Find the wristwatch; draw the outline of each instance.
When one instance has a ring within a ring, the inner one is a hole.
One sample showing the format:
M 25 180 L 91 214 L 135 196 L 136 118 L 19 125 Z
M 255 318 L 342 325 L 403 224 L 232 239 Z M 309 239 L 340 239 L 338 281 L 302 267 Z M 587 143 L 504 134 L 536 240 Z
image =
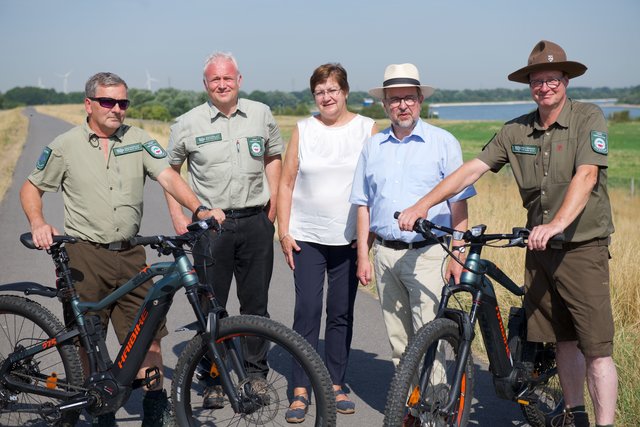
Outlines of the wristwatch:
M 462 254 L 466 252 L 466 246 L 452 246 L 452 251 L 457 251 Z
M 199 205 L 194 212 L 194 216 L 197 218 L 198 215 L 201 211 L 210 210 L 210 208 L 204 205 Z

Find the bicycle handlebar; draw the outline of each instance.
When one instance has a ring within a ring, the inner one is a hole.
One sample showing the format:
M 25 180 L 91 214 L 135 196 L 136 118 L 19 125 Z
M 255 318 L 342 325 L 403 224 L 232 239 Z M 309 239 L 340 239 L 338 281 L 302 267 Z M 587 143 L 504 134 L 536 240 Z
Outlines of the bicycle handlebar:
M 142 245 L 143 246 L 150 246 L 153 248 L 158 248 L 165 243 L 169 244 L 171 246 L 181 246 L 187 243 L 194 243 L 202 234 L 208 230 L 220 231 L 220 226 L 216 220 L 212 217 L 202 220 L 200 220 L 187 225 L 187 233 L 177 236 L 166 236 L 162 235 L 148 236 L 136 236 L 130 239 L 129 242 L 132 246 Z
M 514 227 L 511 233 L 485 234 L 486 225 L 482 224 L 471 227 L 469 230 L 463 231 L 456 230 L 452 228 L 436 224 L 424 218 L 419 218 L 415 223 L 413 229 L 427 238 L 433 237 L 432 228 L 448 234 L 452 235 L 455 240 L 462 240 L 467 243 L 478 244 L 485 244 L 490 241 L 501 240 L 510 240 L 508 246 L 513 246 L 526 247 L 526 241 L 531 231 L 522 227 Z M 550 241 L 565 242 L 565 236 L 561 233 L 552 237 Z M 394 219 L 399 218 L 400 212 L 394 212 Z

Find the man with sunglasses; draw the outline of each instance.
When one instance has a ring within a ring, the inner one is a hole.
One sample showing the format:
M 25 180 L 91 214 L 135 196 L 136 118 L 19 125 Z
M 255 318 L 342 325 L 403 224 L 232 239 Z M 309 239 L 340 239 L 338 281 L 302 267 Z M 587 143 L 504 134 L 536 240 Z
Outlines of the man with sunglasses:
M 601 110 L 593 104 L 578 102 L 567 97 L 566 89 L 570 79 L 583 75 L 588 68 L 579 62 L 567 61 L 565 51 L 553 42 L 542 40 L 535 45 L 529 56 L 528 65 L 510 74 L 509 80 L 529 85 L 532 98 L 539 107 L 534 111 L 508 122 L 475 159 L 468 162 L 410 208 L 403 211 L 399 218 L 400 229 L 410 230 L 418 217 L 424 217 L 437 203 L 477 180 L 489 170 L 496 172 L 509 162 L 528 215 L 527 227 L 531 229 L 525 263 L 525 306 L 528 322 L 528 340 L 536 342 L 556 342 L 556 360 L 566 408 L 559 408 L 562 413 L 549 417 L 548 426 L 590 426 L 583 398 L 585 378 L 593 404 L 597 426 L 613 426 L 617 396 L 617 372 L 612 358 L 614 330 L 609 287 L 609 251 L 610 235 L 614 230 L 607 188 L 607 158 L 608 150 L 607 123 Z M 550 241 L 552 236 L 564 233 L 565 243 Z
M 451 134 L 420 119 L 422 102 L 434 92 L 433 88 L 420 83 L 418 69 L 412 64 L 392 64 L 385 69 L 383 86 L 370 90 L 369 94 L 382 100 L 385 110 L 391 121 L 391 126 L 372 137 L 364 144 L 354 176 L 350 202 L 358 206 L 357 223 L 357 277 L 363 285 L 369 284 L 374 271 L 384 320 L 392 350 L 392 362 L 397 365 L 410 339 L 420 327 L 435 317 L 443 279 L 442 264 L 446 254 L 440 244 L 446 242 L 443 236 L 428 241 L 413 231 L 401 231 L 393 214 L 412 204 L 463 163 L 460 144 Z M 434 209 L 432 220 L 443 225 L 464 229 L 467 225 L 467 199 L 476 193 L 471 186 Z M 458 281 L 462 270 L 458 264 L 450 262 L 445 273 L 446 281 L 451 277 Z M 372 247 L 373 267 L 369 260 L 369 251 Z
M 88 80 L 85 87 L 86 122 L 59 136 L 43 150 L 34 170 L 25 182 L 20 193 L 23 208 L 30 223 L 34 244 L 46 250 L 52 243 L 52 235 L 61 234 L 55 227 L 47 223 L 43 215 L 42 196 L 45 192 L 55 192 L 62 188 L 65 210 L 65 233 L 79 239 L 78 244 L 66 245 L 77 291 L 82 301 L 96 301 L 105 297 L 132 277 L 146 265 L 144 247 L 130 247 L 128 241 L 138 233 L 143 212 L 143 186 L 147 176 L 157 181 L 183 205 L 202 218 L 213 216 L 221 220 L 222 211 L 199 210 L 200 202 L 180 175 L 169 166 L 164 149 L 143 130 L 123 124 L 128 103 L 126 82 L 113 73 L 98 73 Z M 166 394 L 162 387 L 162 361 L 160 339 L 168 333 L 166 327 L 161 325 L 137 376 L 144 379 L 147 374 L 160 374 L 159 380 L 147 384 L 143 405 L 144 415 L 142 426 L 168 425 L 171 420 Z M 153 282 L 149 281 L 98 314 L 105 329 L 111 319 L 121 345 L 134 321 L 136 313 Z M 102 426 L 116 425 L 114 412 L 94 418 L 94 424 Z M 72 322 L 71 313 L 65 306 L 65 321 Z

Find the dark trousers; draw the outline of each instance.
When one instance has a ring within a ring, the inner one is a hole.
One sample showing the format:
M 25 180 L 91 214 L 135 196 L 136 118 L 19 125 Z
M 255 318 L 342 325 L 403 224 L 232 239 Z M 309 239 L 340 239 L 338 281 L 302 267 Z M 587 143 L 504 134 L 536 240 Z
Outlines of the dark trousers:
M 207 233 L 193 249 L 194 266 L 201 282 L 209 284 L 213 289 L 217 298 L 222 305 L 226 306 L 231 286 L 232 278 L 235 277 L 237 295 L 240 307 L 240 314 L 248 314 L 269 317 L 267 308 L 269 284 L 271 279 L 274 258 L 273 245 L 274 226 L 265 213 L 261 212 L 255 215 L 237 219 L 227 218 L 222 225 L 222 233 Z M 249 343 L 247 361 L 253 366 L 248 366 L 249 372 L 267 372 L 266 356 L 267 348 L 262 340 L 254 341 Z
M 296 294 L 293 329 L 302 335 L 317 350 L 319 339 L 323 302 L 325 273 L 327 278 L 325 341 L 325 363 L 330 374 L 333 384 L 342 385 L 344 381 L 353 333 L 354 306 L 358 283 L 356 275 L 356 250 L 349 245 L 339 246 L 331 246 L 314 243 L 298 241 L 301 251 L 294 254 L 295 269 L 294 274 Z M 308 387 L 309 383 L 301 368 L 294 364 L 293 383 L 294 387 Z

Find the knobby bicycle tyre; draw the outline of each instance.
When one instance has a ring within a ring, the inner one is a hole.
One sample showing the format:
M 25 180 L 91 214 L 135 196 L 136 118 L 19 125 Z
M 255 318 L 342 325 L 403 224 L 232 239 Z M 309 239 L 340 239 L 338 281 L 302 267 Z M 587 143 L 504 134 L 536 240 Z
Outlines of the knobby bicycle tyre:
M 471 353 L 467 360 L 462 381 L 460 394 L 456 402 L 457 413 L 450 419 L 444 419 L 437 411 L 447 403 L 454 376 L 455 367 L 458 360 L 458 348 L 461 341 L 457 324 L 453 320 L 441 318 L 433 321 L 422 327 L 411 340 L 404 353 L 396 370 L 389 390 L 385 409 L 384 426 L 395 427 L 406 425 L 425 426 L 465 426 L 468 422 L 474 386 L 474 371 Z M 419 390 L 418 383 L 424 373 L 424 357 L 431 348 L 438 348 L 439 368 L 434 368 L 434 364 L 430 364 L 431 370 L 427 390 Z
M 172 383 L 172 397 L 176 419 L 180 426 L 214 425 L 218 426 L 235 425 L 286 425 L 285 414 L 292 396 L 291 372 L 293 363 L 299 363 L 308 377 L 310 390 L 309 397 L 310 401 L 303 425 L 313 425 L 317 427 L 336 426 L 335 399 L 329 374 L 319 355 L 303 337 L 285 326 L 265 317 L 242 315 L 219 319 L 219 343 L 242 349 L 241 353 L 258 338 L 268 345 L 267 359 L 268 369 L 251 373 L 251 368 L 245 366 L 250 377 L 240 382 L 234 372 L 230 372 L 236 389 L 241 391 L 249 399 L 257 399 L 259 403 L 252 412 L 241 414 L 234 412 L 226 395 L 223 409 L 204 409 L 203 404 L 203 395 L 206 389 L 214 386 L 217 366 L 212 366 L 206 357 L 207 347 L 202 334 L 196 335 L 187 345 L 180 355 L 176 366 Z M 203 366 L 210 367 L 209 372 Z
M 54 314 L 38 303 L 23 297 L 12 295 L 0 295 L 0 366 L 13 351 L 47 341 L 63 329 L 63 325 Z M 40 385 L 44 387 L 62 389 L 71 391 L 82 385 L 84 381 L 81 363 L 77 348 L 72 342 L 55 345 L 29 359 L 18 361 L 6 374 L 32 385 Z M 46 424 L 60 426 L 74 426 L 79 416 L 79 412 L 73 411 L 66 412 L 59 417 L 54 416 L 44 417 L 41 413 L 42 408 L 49 408 L 62 402 L 55 399 L 39 395 L 26 393 L 14 390 L 5 386 L 0 379 L 0 426 L 21 426 L 39 424 Z

